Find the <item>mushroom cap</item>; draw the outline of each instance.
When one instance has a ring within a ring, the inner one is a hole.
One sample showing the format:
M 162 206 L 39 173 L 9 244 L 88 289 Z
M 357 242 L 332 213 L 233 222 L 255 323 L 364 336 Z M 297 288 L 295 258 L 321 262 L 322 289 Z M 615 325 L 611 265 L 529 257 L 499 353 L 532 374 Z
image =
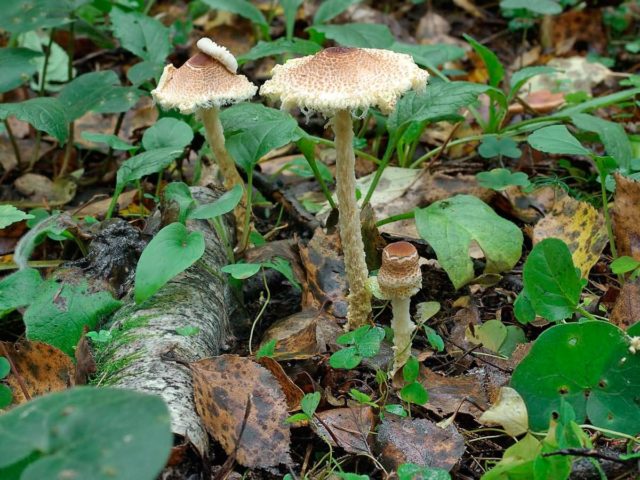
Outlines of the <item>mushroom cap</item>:
M 178 108 L 184 114 L 191 113 L 198 109 L 217 107 L 249 99 L 256 93 L 257 87 L 253 84 L 243 75 L 236 75 L 237 62 L 233 56 L 227 49 L 216 44 L 208 38 L 202 38 L 196 43 L 200 51 L 192 57 L 177 70 L 172 64 L 166 66 L 156 88 L 151 93 L 156 102 L 166 109 Z
M 409 89 L 424 90 L 429 74 L 417 66 L 410 55 L 379 49 L 333 47 L 322 50 L 314 55 L 289 60 L 283 65 L 274 66 L 272 78 L 264 83 L 260 91 L 261 95 L 281 100 L 283 110 L 298 106 L 304 111 L 319 112 L 327 116 L 333 116 L 337 110 L 365 110 L 372 106 L 377 106 L 384 114 L 392 112 L 399 97 Z
M 388 298 L 409 298 L 418 292 L 422 286 L 422 276 L 419 261 L 420 258 L 415 247 L 409 242 L 402 241 L 388 244 L 383 251 L 382 258 L 382 264 L 378 273 L 378 282 L 381 293 Z

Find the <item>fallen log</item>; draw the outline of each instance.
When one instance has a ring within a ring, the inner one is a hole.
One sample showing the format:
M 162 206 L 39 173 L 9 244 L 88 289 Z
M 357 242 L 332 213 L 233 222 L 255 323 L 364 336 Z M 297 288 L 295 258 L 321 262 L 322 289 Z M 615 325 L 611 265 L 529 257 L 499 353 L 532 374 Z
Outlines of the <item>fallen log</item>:
M 171 352 L 183 361 L 190 362 L 217 355 L 228 348 L 231 320 L 241 319 L 243 315 L 224 274 L 220 273 L 220 268 L 229 263 L 226 246 L 209 221 L 187 221 L 188 230 L 203 232 L 205 239 L 205 253 L 199 261 L 169 282 L 150 298 L 137 306 L 129 297 L 124 307 L 117 312 L 109 325 L 111 340 L 96 349 L 97 372 L 93 383 L 103 386 L 107 385 L 156 394 L 165 400 L 171 413 L 173 432 L 189 440 L 202 456 L 206 454 L 208 446 L 207 434 L 195 409 L 191 374 L 188 368 L 178 363 L 162 359 Z M 212 203 L 219 195 L 208 189 L 195 186 L 192 190 L 193 197 L 200 203 Z M 198 330 L 194 335 L 178 334 L 178 328 L 189 326 Z M 172 215 L 170 208 L 164 208 L 160 223 L 164 226 Z M 233 238 L 231 225 L 224 220 L 223 225 L 229 238 Z M 158 257 L 159 262 L 166 260 Z

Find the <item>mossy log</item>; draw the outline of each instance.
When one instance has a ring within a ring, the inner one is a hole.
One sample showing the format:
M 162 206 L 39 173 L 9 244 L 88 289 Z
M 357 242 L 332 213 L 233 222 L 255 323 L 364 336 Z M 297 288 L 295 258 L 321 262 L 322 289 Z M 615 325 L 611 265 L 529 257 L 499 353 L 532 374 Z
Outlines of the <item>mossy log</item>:
M 156 394 L 165 400 L 171 412 L 173 432 L 188 439 L 201 454 L 206 454 L 208 445 L 207 434 L 195 410 L 191 374 L 187 367 L 166 359 L 168 353 L 183 361 L 190 362 L 217 355 L 225 349 L 230 337 L 230 322 L 242 318 L 242 313 L 224 274 L 220 273 L 220 268 L 228 263 L 227 247 L 209 221 L 187 221 L 188 230 L 203 232 L 205 239 L 205 252 L 202 258 L 187 270 L 173 279 L 149 299 L 138 305 L 131 300 L 116 314 L 110 325 L 111 340 L 96 351 L 97 371 L 94 384 L 108 385 Z M 210 203 L 220 196 L 205 188 L 194 187 L 191 192 L 199 203 Z M 178 328 L 187 326 L 195 327 L 199 332 L 191 336 L 178 334 Z M 169 207 L 162 212 L 162 225 L 169 223 L 171 214 Z M 224 221 L 225 236 L 233 238 L 231 225 Z M 158 257 L 157 262 L 167 261 Z

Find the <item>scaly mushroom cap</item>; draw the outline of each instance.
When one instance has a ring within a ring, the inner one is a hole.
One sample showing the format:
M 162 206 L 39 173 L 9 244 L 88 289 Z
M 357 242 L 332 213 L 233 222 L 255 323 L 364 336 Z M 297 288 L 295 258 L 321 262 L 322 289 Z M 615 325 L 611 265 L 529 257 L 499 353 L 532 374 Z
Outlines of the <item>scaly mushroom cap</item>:
M 178 108 L 184 114 L 193 113 L 196 109 L 218 107 L 248 99 L 255 95 L 257 88 L 243 75 L 236 75 L 237 61 L 227 49 L 216 44 L 208 38 L 201 38 L 197 44 L 200 52 L 193 56 L 183 65 L 177 69 L 172 65 L 166 66 L 157 86 L 151 93 L 156 102 L 166 109 Z
M 409 298 L 415 294 L 421 289 L 422 283 L 422 276 L 419 263 L 419 256 L 415 247 L 409 242 L 402 241 L 390 244 L 383 250 L 382 259 L 382 264 L 378 274 L 378 282 L 381 293 L 388 298 Z
M 390 113 L 401 95 L 410 89 L 424 90 L 429 74 L 415 64 L 411 56 L 386 50 L 337 47 L 333 47 L 321 51 L 314 55 L 290 60 L 284 64 L 275 66 L 273 70 L 273 77 L 261 86 L 261 95 L 281 100 L 283 110 L 298 106 L 304 111 L 319 112 L 326 116 L 333 116 L 337 110 L 365 110 L 372 106 L 377 106 L 385 114 Z

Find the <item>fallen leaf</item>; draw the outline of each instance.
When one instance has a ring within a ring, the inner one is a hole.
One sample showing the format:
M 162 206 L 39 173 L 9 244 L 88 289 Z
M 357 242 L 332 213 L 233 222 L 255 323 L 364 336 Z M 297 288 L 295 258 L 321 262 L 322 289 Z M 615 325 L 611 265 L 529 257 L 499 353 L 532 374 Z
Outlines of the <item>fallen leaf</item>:
M 442 468 L 450 471 L 461 458 L 465 450 L 465 444 L 463 436 L 459 433 L 453 424 L 443 429 L 439 427 L 435 423 L 425 419 L 395 418 L 386 417 L 380 425 L 376 442 L 376 446 L 381 456 L 380 461 L 390 470 L 396 470 L 401 464 L 412 463 L 420 466 Z
M 538 113 L 549 113 L 565 103 L 565 94 L 561 92 L 553 92 L 544 89 L 528 93 L 523 98 L 524 103 L 533 110 Z M 525 108 L 520 102 L 509 105 L 508 111 L 513 114 L 524 112 Z
M 74 216 L 81 217 L 91 216 L 98 217 L 105 215 L 112 200 L 109 196 L 103 200 L 96 201 L 88 203 L 76 210 L 75 211 Z M 128 208 L 135 200 L 137 195 L 139 194 L 139 191 L 134 189 L 120 194 L 118 198 L 117 203 L 119 210 Z
M 349 453 L 358 454 L 370 454 L 370 448 L 368 443 L 368 439 L 373 429 L 374 416 L 371 407 L 356 407 L 352 408 L 337 408 L 317 413 L 316 415 L 321 421 L 316 418 L 313 419 L 312 426 L 316 433 L 334 446 L 339 446 Z M 327 432 L 328 427 L 331 433 Z
M 512 186 L 501 192 L 501 195 L 494 197 L 494 202 L 497 208 L 509 215 L 513 216 L 527 223 L 534 223 L 544 216 L 544 212 L 550 211 L 556 203 L 567 194 L 563 191 L 547 186 L 539 188 L 529 193 L 524 193 L 520 187 Z
M 608 239 L 603 216 L 599 211 L 587 203 L 576 200 L 568 195 L 557 201 L 549 213 L 536 224 L 533 230 L 532 240 L 534 245 L 547 238 L 557 238 L 564 241 L 571 251 L 574 264 L 580 269 L 582 277 L 588 277 L 589 272 L 599 259 Z
M 429 410 L 443 416 L 456 412 L 466 413 L 477 417 L 489 406 L 486 395 L 482 386 L 476 377 L 470 375 L 458 376 L 443 376 L 427 368 L 421 368 L 420 381 L 429 394 L 429 400 L 425 407 Z
M 76 190 L 76 184 L 68 178 L 60 178 L 54 181 L 40 174 L 28 173 L 16 179 L 14 183 L 16 190 L 33 202 L 39 203 L 45 201 L 50 205 L 54 206 L 58 206 L 66 204 L 74 198 Z
M 82 336 L 79 341 L 74 353 L 75 361 L 76 359 L 75 384 L 78 385 L 83 385 L 87 384 L 89 377 L 96 372 L 96 362 L 93 353 L 86 336 L 88 329 L 85 325 Z
M 599 63 L 592 63 L 585 57 L 577 56 L 566 58 L 554 58 L 547 63 L 547 66 L 554 67 L 557 71 L 553 73 L 537 75 L 527 82 L 523 88 L 529 91 L 549 90 L 554 91 L 560 91 L 568 93 L 579 91 L 584 91 L 590 94 L 593 87 L 612 77 L 613 72 L 603 65 Z
M 257 361 L 270 372 L 277 380 L 285 395 L 289 413 L 300 409 L 300 403 L 305 393 L 294 383 L 284 370 L 280 363 L 269 357 L 264 357 Z
M 15 343 L 1 342 L 14 364 L 31 398 L 53 392 L 64 390 L 74 384 L 75 368 L 70 357 L 54 347 L 41 342 L 23 340 Z M 13 392 L 13 405 L 18 405 L 25 402 L 25 398 L 17 377 L 12 370 L 6 380 Z
M 289 455 L 290 433 L 289 428 L 286 424 L 287 407 L 284 395 L 277 381 L 269 371 L 247 358 L 234 355 L 223 355 L 203 360 L 189 364 L 193 378 L 196 409 L 209 433 L 220 443 L 228 455 L 235 454 L 238 463 L 249 468 L 265 468 L 292 461 Z
M 282 360 L 303 359 L 312 357 L 320 352 L 317 336 L 318 321 L 322 316 L 324 321 L 330 321 L 330 316 L 322 311 L 315 309 L 306 309 L 278 321 L 268 328 L 263 337 L 262 346 L 272 340 L 276 340 L 276 345 L 273 358 Z
M 630 256 L 640 261 L 640 219 L 638 215 L 640 202 L 640 182 L 625 177 L 615 172 L 614 176 L 616 184 L 613 213 L 613 226 L 614 234 L 618 256 Z
M 626 281 L 621 290 L 611 312 L 610 321 L 614 324 L 625 330 L 632 325 L 640 321 L 640 278 L 632 281 Z
M 502 387 L 497 400 L 491 408 L 487 410 L 479 417 L 479 421 L 486 425 L 501 425 L 509 435 L 516 436 L 526 432 L 528 429 L 528 418 L 526 406 L 522 398 L 515 390 L 509 387 Z

